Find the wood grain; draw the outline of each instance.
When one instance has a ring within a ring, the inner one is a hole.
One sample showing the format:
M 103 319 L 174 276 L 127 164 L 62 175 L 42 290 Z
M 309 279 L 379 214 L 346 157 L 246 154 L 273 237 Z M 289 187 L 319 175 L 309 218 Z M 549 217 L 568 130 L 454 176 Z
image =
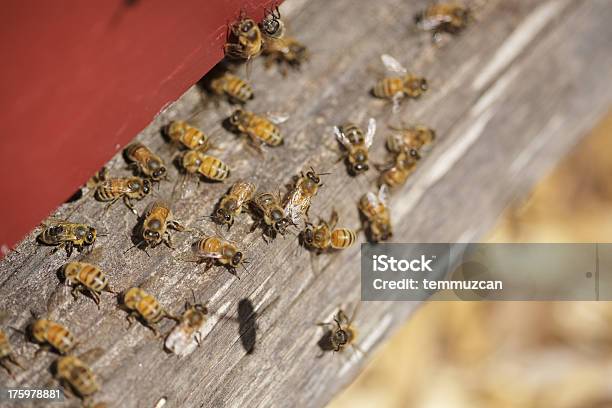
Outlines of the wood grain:
M 301 71 L 281 80 L 276 71 L 265 72 L 257 60 L 251 74 L 257 98 L 247 107 L 257 112 L 282 111 L 292 115 L 284 126 L 285 145 L 258 156 L 220 125 L 232 109 L 225 105 L 204 107 L 197 87 L 158 115 L 137 137 L 169 161 L 175 152 L 161 137 L 158 129 L 172 119 L 186 118 L 211 134 L 222 149 L 219 154 L 233 169 L 232 180 L 251 176 L 262 190 L 277 190 L 308 165 L 330 173 L 310 212 L 327 218 L 332 206 L 339 211 L 341 225 L 359 227 L 356 203 L 360 196 L 374 187 L 375 172 L 359 178 L 349 178 L 342 163 L 335 163 L 339 152 L 329 127 L 349 120 L 363 122 L 372 115 L 380 125 L 372 156 L 377 163 L 386 160 L 383 144 L 386 122 L 423 122 L 435 128 L 440 139 L 405 186 L 391 196 L 396 242 L 465 242 L 479 239 L 514 197 L 527 191 L 611 107 L 612 93 L 607 85 L 612 74 L 612 56 L 607 50 L 612 42 L 611 10 L 606 0 L 489 1 L 477 10 L 477 20 L 465 33 L 439 46 L 432 46 L 429 35 L 412 30 L 412 16 L 427 3 L 423 1 L 382 0 L 377 2 L 311 0 L 291 9 L 290 29 L 311 48 L 313 58 Z M 174 233 L 175 251 L 160 247 L 148 253 L 134 250 L 125 254 L 136 218 L 119 204 L 103 215 L 104 206 L 89 199 L 60 207 L 58 217 L 73 213 L 71 220 L 87 220 L 110 236 L 98 239 L 104 254 L 99 262 L 119 291 L 137 284 L 156 296 L 167 309 L 178 314 L 193 290 L 199 299 L 210 302 L 210 331 L 195 354 L 181 360 L 162 351 L 162 343 L 140 324 L 129 328 L 113 297 L 104 293 L 100 312 L 89 298 L 73 301 L 56 278 L 56 271 L 67 259 L 35 244 L 33 233 L 0 264 L 0 307 L 9 313 L 4 325 L 25 327 L 31 309 L 46 313 L 70 327 L 81 341 L 80 351 L 99 346 L 107 351 L 92 365 L 104 386 L 96 398 L 118 407 L 152 407 L 164 395 L 168 407 L 229 406 L 322 406 L 355 377 L 375 348 L 411 315 L 418 304 L 402 302 L 369 302 L 362 304 L 356 321 L 365 358 L 350 352 L 317 358 L 321 351 L 317 344 L 323 333 L 315 322 L 328 321 L 340 303 L 349 311 L 359 302 L 359 247 L 314 258 L 299 248 L 293 236 L 266 245 L 257 233 L 248 234 L 250 218 L 241 216 L 227 237 L 238 242 L 251 262 L 239 281 L 221 268 L 204 273 L 177 258 L 188 252 L 196 234 Z M 421 100 L 404 103 L 398 117 L 392 117 L 390 106 L 370 97 L 368 91 L 376 78 L 368 68 L 378 66 L 380 53 L 391 53 L 409 68 L 430 78 L 431 89 Z M 211 233 L 216 231 L 202 216 L 208 215 L 228 184 L 191 183 L 185 197 L 172 203 L 178 221 Z M 33 359 L 35 348 L 16 333 L 10 337 L 29 367 L 14 381 L 0 373 L 0 380 L 11 386 L 41 386 L 50 383 L 51 354 Z M 238 304 L 254 304 L 257 324 L 239 319 Z M 156 195 L 168 199 L 179 176 L 172 167 L 170 183 L 162 183 Z M 127 172 L 120 153 L 108 165 L 114 175 Z M 71 399 L 64 406 L 78 406 L 80 402 Z M 165 332 L 173 326 L 169 321 L 161 326 Z M 243 344 L 255 345 L 249 354 Z M 146 202 L 135 205 L 141 212 Z

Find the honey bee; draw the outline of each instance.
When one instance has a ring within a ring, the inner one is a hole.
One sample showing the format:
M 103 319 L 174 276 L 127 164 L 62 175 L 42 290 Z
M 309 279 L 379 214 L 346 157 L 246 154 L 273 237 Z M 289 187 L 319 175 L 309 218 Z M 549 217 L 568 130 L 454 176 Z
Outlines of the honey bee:
M 240 180 L 233 185 L 227 194 L 222 197 L 212 218 L 216 222 L 220 224 L 226 224 L 229 230 L 232 225 L 233 225 L 235 217 L 239 215 L 253 197 L 256 189 L 256 187 L 253 183 L 242 180 Z
M 407 151 L 403 150 L 396 154 L 394 161 L 389 165 L 381 167 L 382 172 L 379 179 L 379 185 L 387 185 L 391 188 L 399 187 L 404 184 L 409 176 L 413 173 L 416 168 L 417 163 L 420 158 L 419 153 L 414 149 Z
M 72 287 L 72 296 L 76 299 L 80 291 L 87 291 L 100 309 L 100 294 L 104 291 L 115 294 L 115 292 L 110 289 L 108 279 L 104 272 L 97 266 L 83 262 L 69 262 L 63 268 L 63 274 L 68 285 Z
M 187 230 L 179 222 L 173 219 L 173 215 L 168 204 L 162 201 L 156 201 L 150 205 L 142 220 L 139 230 L 139 236 L 143 239 L 133 247 L 139 247 L 142 245 L 154 248 L 163 243 L 173 250 L 170 233 L 167 229 L 173 229 L 180 232 Z
M 165 127 L 165 133 L 172 142 L 185 148 L 191 150 L 207 151 L 210 146 L 210 141 L 208 135 L 207 135 L 199 129 L 190 125 L 183 121 L 173 121 Z
M 148 147 L 140 143 L 134 143 L 126 148 L 124 152 L 126 159 L 131 167 L 135 168 L 138 172 L 156 182 L 167 177 L 167 169 L 162 159 L 151 151 Z
M 151 182 L 147 179 L 143 179 L 139 177 L 114 178 L 108 179 L 106 169 L 103 169 L 96 177 L 97 181 L 95 189 L 95 198 L 100 201 L 106 202 L 110 202 L 107 208 L 122 198 L 125 204 L 132 212 L 136 213 L 131 200 L 141 200 L 149 194 L 151 190 Z
M 294 225 L 297 225 L 302 217 L 308 217 L 308 211 L 309 211 L 312 199 L 317 193 L 320 186 L 322 186 L 320 176 L 325 175 L 330 173 L 316 173 L 314 169 L 311 168 L 304 176 L 303 172 L 296 182 L 294 187 L 285 200 L 285 213 Z
M 98 234 L 95 228 L 85 224 L 73 223 L 66 221 L 57 221 L 52 225 L 41 224 L 44 228 L 42 232 L 38 235 L 37 240 L 42 244 L 57 247 L 51 252 L 55 252 L 61 248 L 65 249 L 68 257 L 70 257 L 74 248 L 76 248 L 78 252 L 82 252 L 84 246 L 93 245 L 97 236 L 102 236 L 102 234 Z
M 73 350 L 76 345 L 76 340 L 72 333 L 64 326 L 51 320 L 45 319 L 36 319 L 29 327 L 30 337 L 41 346 L 37 353 L 43 350 L 54 350 L 60 354 L 64 355 Z
M 397 111 L 401 100 L 406 97 L 415 98 L 419 98 L 422 94 L 428 90 L 428 84 L 426 79 L 409 73 L 395 58 L 387 54 L 383 54 L 381 57 L 383 63 L 389 71 L 400 75 L 385 77 L 377 82 L 372 90 L 374 96 L 379 98 L 391 100 L 393 104 L 394 111 Z
M 355 343 L 357 338 L 357 331 L 353 324 L 354 319 L 356 315 L 357 307 L 350 318 L 349 318 L 342 309 L 339 309 L 337 313 L 333 318 L 334 322 L 323 322 L 318 325 L 329 328 L 329 330 L 326 334 L 330 336 L 325 339 L 326 341 L 322 348 L 325 350 L 336 351 L 334 352 L 342 351 L 349 346 L 353 346 L 356 350 L 361 351 Z
M 417 126 L 408 127 L 404 126 L 400 128 L 390 126 L 391 129 L 397 132 L 388 136 L 386 143 L 387 148 L 390 152 L 395 153 L 412 149 L 419 151 L 422 147 L 429 145 L 434 142 L 436 138 L 436 134 L 434 130 L 428 127 L 421 125 L 415 125 Z
M 16 356 L 13 351 L 10 343 L 8 337 L 4 331 L 0 330 L 0 364 L 12 377 L 13 375 L 10 365 L 7 363 L 9 362 L 17 366 L 22 369 L 24 368 L 18 361 Z
M 469 8 L 457 3 L 449 2 L 433 4 L 422 12 L 418 13 L 415 17 L 415 21 L 420 28 L 427 31 L 431 31 L 436 35 L 442 32 L 456 34 L 463 30 L 469 23 L 471 16 L 471 12 Z
M 131 287 L 123 295 L 123 304 L 130 312 L 127 317 L 131 327 L 131 325 L 136 318 L 140 318 L 146 326 L 154 332 L 157 337 L 159 335 L 157 328 L 153 325 L 159 322 L 164 318 L 172 319 L 179 322 L 178 318 L 168 313 L 159 303 L 156 298 L 145 291 L 137 287 Z
M 266 41 L 270 40 L 283 38 L 285 34 L 285 26 L 281 18 L 280 12 L 277 6 L 275 9 L 266 14 L 266 15 L 260 24 L 260 30 Z
M 71 390 L 82 399 L 87 399 L 101 389 L 97 383 L 96 377 L 91 368 L 80 359 L 74 356 L 65 356 L 59 358 L 55 363 L 54 371 L 55 375 L 66 390 Z
M 372 144 L 376 130 L 376 122 L 374 118 L 369 118 L 367 133 L 364 134 L 363 130 L 358 126 L 352 123 L 348 123 L 340 127 L 334 127 L 334 132 L 337 139 L 342 145 L 345 151 L 345 158 L 350 175 L 357 175 L 363 173 L 369 169 L 368 160 L 368 155 L 369 149 Z
M 203 152 L 196 150 L 189 150 L 182 155 L 182 166 L 188 174 L 199 174 L 212 181 L 222 181 L 229 177 L 230 173 L 230 169 L 229 166 L 217 158 L 203 153 Z
M 319 225 L 315 225 L 307 222 L 306 227 L 301 236 L 305 246 L 310 249 L 314 250 L 318 253 L 331 249 L 344 249 L 350 247 L 356 240 L 355 232 L 347 228 L 336 228 L 338 220 L 338 215 L 336 211 L 332 210 L 331 216 L 329 221 L 320 221 Z
M 263 226 L 263 230 L 264 240 L 266 236 L 275 239 L 277 234 L 285 235 L 288 226 L 292 224 L 291 220 L 286 215 L 281 203 L 280 191 L 278 194 L 266 193 L 261 193 L 254 198 L 251 202 L 252 209 L 257 218 L 257 222 L 253 224 L 252 231 L 259 225 Z
M 217 95 L 226 95 L 229 99 L 231 103 L 245 104 L 249 100 L 254 98 L 254 93 L 250 84 L 233 73 L 225 72 L 224 74 L 214 79 L 210 83 L 210 89 Z
M 231 58 L 236 59 L 250 60 L 252 58 L 260 54 L 263 42 L 263 37 L 259 27 L 254 20 L 242 17 L 241 15 L 241 20 L 229 26 L 228 40 L 224 47 L 225 55 Z
M 306 46 L 293 37 L 285 37 L 278 39 L 270 39 L 264 44 L 263 55 L 266 57 L 265 62 L 265 67 L 269 68 L 274 64 L 279 65 L 281 74 L 286 77 L 289 68 L 300 70 L 302 63 L 309 61 L 310 56 Z
M 187 301 L 185 305 L 185 310 L 180 318 L 179 324 L 170 332 L 165 341 L 165 348 L 180 357 L 190 354 L 201 344 L 203 334 L 203 327 L 207 317 L 208 310 L 205 304 L 197 303 L 194 296 L 194 305 Z
M 271 114 L 267 118 L 239 108 L 235 110 L 228 120 L 229 124 L 238 132 L 247 136 L 252 145 L 259 149 L 262 143 L 273 147 L 281 145 L 284 142 L 279 129 L 276 125 L 282 123 L 289 118 L 285 115 L 277 115 Z
M 360 199 L 359 208 L 365 218 L 364 222 L 370 239 L 374 242 L 384 241 L 392 237 L 392 229 L 390 217 L 390 211 L 388 205 L 388 188 L 386 184 L 381 184 L 378 194 L 369 192 Z
M 206 271 L 214 265 L 225 266 L 229 272 L 238 278 L 236 268 L 247 263 L 244 259 L 243 253 L 232 243 L 218 236 L 203 237 L 195 243 L 196 255 L 195 263 L 206 263 Z

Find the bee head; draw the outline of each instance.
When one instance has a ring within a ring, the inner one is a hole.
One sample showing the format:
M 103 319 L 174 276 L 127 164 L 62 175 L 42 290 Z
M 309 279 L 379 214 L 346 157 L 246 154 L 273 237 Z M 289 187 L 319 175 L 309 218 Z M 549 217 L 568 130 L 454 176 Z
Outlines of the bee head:
M 422 91 L 427 91 L 428 89 L 428 84 L 426 79 L 425 78 L 421 78 L 419 83 L 419 87 L 421 90 Z
M 143 238 L 148 241 L 158 241 L 160 238 L 160 234 L 159 232 L 148 229 L 145 229 L 143 233 Z
M 96 239 L 97 233 L 96 229 L 90 226 L 85 237 L 85 243 L 89 244 L 93 244 Z
M 223 208 L 218 208 L 215 214 L 214 219 L 216 222 L 223 224 L 227 224 L 229 226 L 233 225 L 234 220 L 232 214 L 231 214 Z
M 339 345 L 345 345 L 348 341 L 348 335 L 345 330 L 341 329 L 339 329 L 334 332 L 333 337 L 334 343 L 338 344 Z
M 239 251 L 235 253 L 232 258 L 231 261 L 232 266 L 234 267 L 238 266 L 242 262 L 243 256 L 243 254 Z
M 245 113 L 243 109 L 237 108 L 232 114 L 229 118 L 229 122 L 232 126 L 237 127 L 239 126 Z
M 154 180 L 158 180 L 162 179 L 165 175 L 166 174 L 166 170 L 165 166 L 161 165 L 160 166 L 160 167 L 153 171 L 152 176 L 152 177 Z
M 149 194 L 149 193 L 151 190 L 151 184 L 149 180 L 144 179 L 142 182 L 142 192 L 145 194 Z
M 417 150 L 415 149 L 410 149 L 409 154 L 410 158 L 414 160 L 419 160 L 420 158 L 420 156 Z
M 302 237 L 305 244 L 308 245 L 312 245 L 312 244 L 314 240 L 314 233 L 313 229 L 311 225 L 307 225 L 305 229 L 302 233 Z
M 262 23 L 262 28 L 265 34 L 270 37 L 276 37 L 274 38 L 280 37 L 283 31 L 284 26 L 281 20 L 278 19 L 273 16 L 269 17 L 271 18 L 266 18 Z
M 274 226 L 275 230 L 282 234 L 284 234 L 286 230 L 290 223 L 286 218 L 281 218 L 274 223 Z
M 313 170 L 306 172 L 306 177 L 314 183 L 318 185 L 320 182 L 320 178 Z

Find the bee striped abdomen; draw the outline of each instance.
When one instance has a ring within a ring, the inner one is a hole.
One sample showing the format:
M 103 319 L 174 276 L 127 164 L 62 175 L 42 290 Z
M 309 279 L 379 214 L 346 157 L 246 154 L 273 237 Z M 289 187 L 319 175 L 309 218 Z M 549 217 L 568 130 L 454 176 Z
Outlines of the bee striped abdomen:
M 404 85 L 402 78 L 398 77 L 388 77 L 382 79 L 377 82 L 373 90 L 374 96 L 381 98 L 393 98 L 397 94 L 403 91 Z
M 57 376 L 68 383 L 75 392 L 81 397 L 87 397 L 92 395 L 97 392 L 99 388 L 92 370 L 88 367 L 80 360 L 72 355 L 60 358 L 57 362 Z
M 279 128 L 272 123 L 265 119 L 261 118 L 255 118 L 250 128 L 252 133 L 254 137 L 259 139 L 268 145 L 273 146 L 279 146 L 283 141 Z
M 116 199 L 126 193 L 127 187 L 124 179 L 113 179 L 102 182 L 97 188 L 95 194 L 96 198 L 101 201 L 111 201 Z
M 238 77 L 233 75 L 228 75 L 225 85 L 225 92 L 231 97 L 243 103 L 247 102 L 247 101 L 253 97 L 253 90 L 251 86 L 247 83 Z
M 91 376 L 86 367 L 77 366 L 72 369 L 70 374 L 71 382 L 75 388 L 79 390 L 83 395 L 90 395 L 94 393 L 99 389 L 92 375 Z
M 138 305 L 137 310 L 143 318 L 145 320 L 150 323 L 156 323 L 160 321 L 164 316 L 164 312 L 161 306 L 153 296 L 149 295 L 145 295 L 141 300 Z
M 219 181 L 225 180 L 229 176 L 230 170 L 228 166 L 220 160 L 212 156 L 204 155 L 201 157 L 202 161 L 198 170 L 200 174 L 212 180 Z
M 106 288 L 108 284 L 108 279 L 102 271 L 97 267 L 93 265 L 85 264 L 79 273 L 78 278 L 79 282 L 85 286 L 97 292 L 100 292 Z
M 341 249 L 350 247 L 354 243 L 356 239 L 355 233 L 351 229 L 345 228 L 335 229 L 331 234 L 331 244 L 332 248 L 337 249 Z
M 75 346 L 75 341 L 74 337 L 67 329 L 60 325 L 55 323 L 50 323 L 47 329 L 46 333 L 46 337 L 49 344 L 50 344 L 61 353 L 64 354 L 71 350 Z
M 134 143 L 126 148 L 126 153 L 127 157 L 133 161 L 138 162 L 146 162 L 150 155 L 150 151 L 147 147 L 140 143 Z

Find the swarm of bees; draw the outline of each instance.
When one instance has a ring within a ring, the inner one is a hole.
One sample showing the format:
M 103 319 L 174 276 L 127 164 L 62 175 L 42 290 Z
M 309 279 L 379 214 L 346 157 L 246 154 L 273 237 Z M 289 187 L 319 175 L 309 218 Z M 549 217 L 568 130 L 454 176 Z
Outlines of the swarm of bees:
M 322 177 L 331 173 L 320 173 L 311 167 L 294 178 L 284 196 L 280 191 L 260 190 L 254 182 L 241 179 L 234 181 L 207 218 L 229 230 L 247 212 L 252 218 L 251 232 L 260 227 L 266 244 L 278 237 L 295 232 L 302 246 L 314 254 L 330 253 L 349 248 L 357 242 L 358 231 L 348 227 L 337 228 L 340 214 L 333 208 L 329 219 L 312 223 L 309 212 L 323 185 Z M 370 157 L 377 126 L 376 118 L 369 118 L 365 130 L 358 124 L 349 122 L 332 128 L 334 135 L 341 148 L 341 156 L 351 176 L 363 175 L 373 166 L 380 171 L 377 192 L 366 192 L 357 204 L 368 242 L 377 243 L 391 239 L 393 235 L 389 190 L 401 187 L 414 172 L 423 155 L 436 139 L 436 131 L 424 125 L 389 126 L 391 133 L 383 140 L 390 157 L 387 163 L 377 165 Z M 230 24 L 225 52 L 228 57 L 249 62 L 261 53 L 266 56 L 265 65 L 280 64 L 283 76 L 287 75 L 287 67 L 297 68 L 308 59 L 309 53 L 305 46 L 290 36 L 277 8 L 266 12 L 261 23 L 242 14 L 237 22 Z M 177 322 L 163 342 L 166 350 L 181 357 L 193 353 L 203 340 L 205 323 L 209 312 L 206 304 L 187 302 L 181 316 L 177 317 L 163 308 L 156 298 L 139 287 L 130 287 L 119 296 L 130 325 L 136 319 L 160 337 L 157 325 L 165 318 Z M 134 175 L 112 178 L 104 168 L 87 185 L 96 200 L 109 203 L 107 207 L 120 200 L 137 216 L 133 201 L 145 200 L 152 192 L 153 186 L 168 180 L 168 169 L 163 158 L 142 143 L 135 142 L 124 149 L 124 157 Z M 65 388 L 84 400 L 89 400 L 100 388 L 92 370 L 83 359 L 72 354 L 77 345 L 76 337 L 62 324 L 46 318 L 38 318 L 28 326 L 28 336 L 44 350 L 51 350 L 62 356 L 54 363 L 55 375 Z M 163 136 L 177 149 L 174 163 L 185 174 L 216 182 L 231 180 L 233 173 L 223 159 L 207 154 L 214 146 L 208 134 L 184 120 L 173 120 L 162 128 Z M 145 251 L 162 245 L 174 250 L 170 230 L 187 233 L 195 230 L 182 225 L 175 217 L 168 201 L 156 199 L 145 207 L 133 230 L 134 246 Z M 232 112 L 226 122 L 230 130 L 244 137 L 250 146 L 261 152 L 263 146 L 280 147 L 285 140 L 278 125 L 289 119 L 285 114 L 257 114 L 241 106 Z M 391 101 L 395 113 L 403 99 L 418 99 L 429 89 L 426 78 L 410 73 L 393 57 L 384 53 L 380 58 L 391 75 L 378 79 L 371 91 L 373 96 Z M 202 234 L 193 245 L 192 251 L 184 260 L 205 265 L 206 270 L 216 266 L 224 268 L 237 277 L 237 269 L 249 263 L 240 245 L 218 234 Z M 92 247 L 101 234 L 91 225 L 63 220 L 54 220 L 44 225 L 37 239 L 40 244 L 54 247 L 53 252 L 64 248 L 69 258 L 75 249 L 79 252 Z M 81 292 L 91 297 L 99 310 L 102 292 L 115 294 L 103 269 L 84 258 L 64 264 L 61 272 L 76 299 Z M 468 8 L 439 2 L 417 16 L 418 26 L 435 33 L 457 33 L 467 26 L 472 14 Z M 328 329 L 320 344 L 325 351 L 341 351 L 352 345 L 357 351 L 354 315 L 349 318 L 341 308 L 330 323 L 320 323 Z M 215 95 L 226 97 L 230 103 L 244 105 L 255 97 L 251 85 L 233 72 L 228 71 L 210 81 L 210 89 Z M 4 331 L 0 331 L 0 365 L 12 375 L 12 365 L 22 368 Z

